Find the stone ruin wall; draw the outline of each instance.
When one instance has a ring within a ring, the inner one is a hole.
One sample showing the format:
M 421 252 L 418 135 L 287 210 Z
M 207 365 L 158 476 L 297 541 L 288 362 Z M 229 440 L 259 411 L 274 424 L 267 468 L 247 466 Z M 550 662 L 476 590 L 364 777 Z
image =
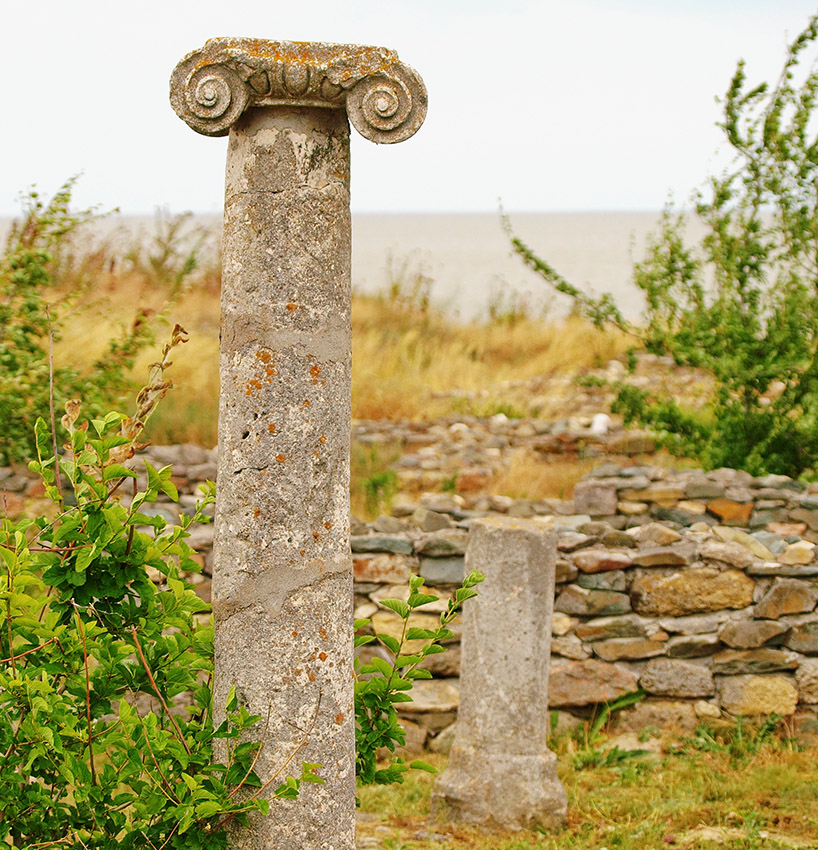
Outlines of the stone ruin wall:
M 378 601 L 405 593 L 409 572 L 419 572 L 442 599 L 417 616 L 417 626 L 432 626 L 448 595 L 463 576 L 469 523 L 478 515 L 501 514 L 532 517 L 557 529 L 558 563 L 550 680 L 550 705 L 560 732 L 587 718 L 595 705 L 641 688 L 648 694 L 642 702 L 617 717 L 619 728 L 636 731 L 650 727 L 692 731 L 698 722 L 775 713 L 785 716 L 793 733 L 803 739 L 818 739 L 818 558 L 818 487 L 775 475 L 758 478 L 733 470 L 675 472 L 648 466 L 623 466 L 607 461 L 576 485 L 573 500 L 528 501 L 494 497 L 479 511 L 465 509 L 461 496 L 430 492 L 369 524 L 352 520 L 356 617 L 371 617 L 375 630 L 396 634 L 399 619 Z M 460 651 L 458 627 L 448 652 L 427 659 L 435 679 L 416 683 L 413 703 L 403 706 L 411 746 L 444 749 L 452 742 L 448 729 L 456 718 Z M 195 483 L 215 476 L 215 452 L 188 445 L 151 448 L 148 458 L 155 466 L 173 464 L 182 494 L 179 504 L 161 503 L 149 508 L 172 521 L 195 503 Z M 213 526 L 195 527 L 191 541 L 201 557 L 205 575 L 192 577 L 208 600 Z M 0 469 L 0 488 L 11 501 L 36 483 Z

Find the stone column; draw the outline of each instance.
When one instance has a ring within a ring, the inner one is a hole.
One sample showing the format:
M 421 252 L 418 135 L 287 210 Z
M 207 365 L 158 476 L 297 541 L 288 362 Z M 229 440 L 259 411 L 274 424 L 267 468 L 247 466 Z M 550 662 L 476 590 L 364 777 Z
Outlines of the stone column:
M 556 758 L 546 745 L 548 730 L 548 682 L 556 561 L 555 536 L 535 521 L 505 517 L 494 517 L 473 521 L 466 557 L 466 570 L 478 570 L 486 576 L 478 596 L 465 607 L 463 621 L 460 697 L 456 734 L 448 766 L 436 780 L 432 801 L 432 819 L 446 819 L 514 829 L 539 824 L 548 827 L 562 826 L 566 813 L 566 794 L 556 774 Z
M 255 769 L 264 782 L 300 747 L 290 766 L 270 787 L 271 791 L 304 761 L 320 763 L 325 785 L 304 784 L 297 802 L 275 802 L 268 818 L 255 817 L 249 829 L 234 829 L 232 846 L 251 850 L 319 848 L 353 850 L 355 821 L 355 762 L 352 656 L 352 572 L 349 542 L 350 308 L 349 118 L 362 135 L 376 142 L 398 142 L 414 134 L 425 117 L 426 95 L 422 80 L 391 51 L 380 48 L 216 38 L 181 61 L 171 76 L 171 102 L 178 115 L 200 134 L 229 136 L 226 177 L 220 368 L 219 454 L 213 586 L 216 644 L 214 708 L 218 724 L 231 686 L 250 712 L 262 716 L 255 733 L 265 746 Z

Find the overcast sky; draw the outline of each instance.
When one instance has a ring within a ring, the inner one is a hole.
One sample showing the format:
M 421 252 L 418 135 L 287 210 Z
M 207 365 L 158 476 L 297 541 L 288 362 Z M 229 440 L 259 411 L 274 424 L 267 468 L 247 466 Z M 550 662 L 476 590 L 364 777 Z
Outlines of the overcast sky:
M 150 212 L 158 205 L 211 213 L 221 211 L 226 140 L 200 137 L 179 120 L 168 105 L 168 78 L 177 61 L 215 35 L 382 45 L 396 50 L 426 81 L 430 102 L 427 121 L 415 137 L 401 144 L 378 147 L 353 134 L 353 209 L 357 211 L 494 211 L 500 196 L 510 210 L 635 210 L 660 208 L 670 193 L 682 202 L 716 164 L 712 154 L 719 142 L 715 96 L 723 94 L 739 57 L 746 58 L 751 81 L 772 77 L 780 67 L 787 41 L 799 32 L 816 6 L 815 0 L 334 0 L 135 0 L 0 0 L 2 107 L 0 216 L 16 213 L 18 193 L 33 183 L 50 192 L 72 173 L 85 172 L 75 196 L 79 203 L 118 206 L 126 213 Z

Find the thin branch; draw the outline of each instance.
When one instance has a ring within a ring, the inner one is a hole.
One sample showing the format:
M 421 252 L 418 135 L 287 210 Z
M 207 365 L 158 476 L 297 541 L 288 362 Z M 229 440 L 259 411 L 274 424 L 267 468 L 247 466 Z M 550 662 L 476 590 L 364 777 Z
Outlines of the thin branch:
M 12 657 L 0 659 L 0 664 L 13 663 L 13 662 L 33 653 L 43 648 L 56 641 L 57 641 L 57 637 L 55 636 L 46 642 L 38 646 Z
M 177 724 L 168 706 L 157 685 L 148 665 L 138 638 L 136 627 L 134 626 L 131 631 L 140 659 L 155 693 L 159 699 L 169 718 L 171 723 L 176 731 L 177 735 L 188 755 L 191 754 L 188 744 Z
M 72 603 L 74 607 L 78 626 L 78 630 L 82 641 L 85 671 L 86 689 L 86 715 L 88 730 L 88 742 L 90 765 L 92 777 L 92 784 L 96 785 L 97 783 L 94 760 L 92 724 L 90 706 L 90 677 L 85 633 L 82 627 L 81 617 L 76 603 Z
M 54 342 L 53 331 L 49 307 L 46 304 L 45 311 L 48 323 L 49 341 L 49 403 L 51 426 L 53 448 L 55 463 L 54 469 L 55 477 L 55 483 L 62 503 L 62 496 L 61 477 L 58 452 L 56 424 L 54 405 L 54 360 L 53 356 Z

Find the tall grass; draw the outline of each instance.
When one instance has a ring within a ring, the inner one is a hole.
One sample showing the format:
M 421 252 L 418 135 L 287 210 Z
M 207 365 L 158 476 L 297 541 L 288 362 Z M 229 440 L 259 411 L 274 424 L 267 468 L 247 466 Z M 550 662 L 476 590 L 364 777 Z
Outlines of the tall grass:
M 451 415 L 488 415 L 500 411 L 518 415 L 536 415 L 544 411 L 533 404 L 530 383 L 537 378 L 600 365 L 626 350 L 627 340 L 619 334 L 599 330 L 577 317 L 553 323 L 516 304 L 514 311 L 488 311 L 488 319 L 466 323 L 455 322 L 434 306 L 432 281 L 412 274 L 403 264 L 378 294 L 353 295 L 353 416 L 358 419 L 419 420 Z M 215 444 L 218 390 L 219 268 L 213 261 L 198 267 L 195 256 L 182 246 L 201 237 L 184 233 L 178 222 L 160 220 L 159 235 L 147 249 L 110 240 L 71 247 L 58 261 L 55 298 L 73 311 L 69 328 L 57 345 L 56 358 L 82 368 L 103 352 L 106 340 L 132 321 L 138 310 L 147 310 L 157 322 L 179 323 L 190 333 L 190 342 L 180 350 L 169 373 L 179 389 L 169 395 L 150 427 L 149 438 L 158 443 L 190 441 L 210 445 Z M 146 351 L 135 369 L 143 372 L 153 356 Z

